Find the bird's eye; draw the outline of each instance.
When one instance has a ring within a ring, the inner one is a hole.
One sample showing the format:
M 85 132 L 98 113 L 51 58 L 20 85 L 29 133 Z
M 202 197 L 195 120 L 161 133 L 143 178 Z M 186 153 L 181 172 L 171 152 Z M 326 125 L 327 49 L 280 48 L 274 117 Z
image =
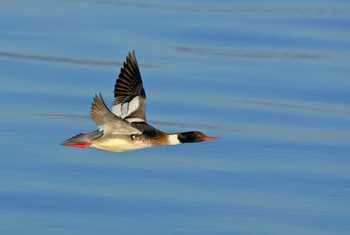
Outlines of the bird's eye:
M 136 139 L 136 135 L 131 135 L 131 139 L 134 140 Z

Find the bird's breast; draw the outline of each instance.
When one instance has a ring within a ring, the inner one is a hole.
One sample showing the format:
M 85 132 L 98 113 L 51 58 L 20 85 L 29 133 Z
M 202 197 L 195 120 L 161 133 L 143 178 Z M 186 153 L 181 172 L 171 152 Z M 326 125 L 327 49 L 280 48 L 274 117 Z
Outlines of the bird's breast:
M 103 150 L 115 152 L 122 152 L 132 150 L 140 149 L 150 147 L 149 143 L 146 142 L 141 140 L 132 140 L 129 138 L 103 138 L 95 141 L 94 142 L 91 146 L 92 147 Z

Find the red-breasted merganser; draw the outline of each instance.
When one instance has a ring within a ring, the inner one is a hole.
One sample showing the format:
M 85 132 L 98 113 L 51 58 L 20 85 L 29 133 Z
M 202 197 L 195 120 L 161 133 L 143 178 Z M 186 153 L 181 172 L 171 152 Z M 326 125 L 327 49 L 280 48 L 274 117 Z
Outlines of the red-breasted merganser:
M 114 95 L 115 99 L 112 106 L 112 111 L 108 108 L 103 99 L 101 94 L 95 96 L 91 108 L 91 117 L 97 125 L 98 129 L 92 132 L 79 134 L 63 142 L 63 145 L 72 147 L 83 148 L 93 147 L 102 150 L 114 152 L 120 152 L 164 145 L 173 145 L 185 143 L 192 143 L 219 139 L 215 137 L 208 136 L 198 131 L 193 131 L 177 133 L 166 133 L 155 128 L 146 122 L 145 113 L 146 95 L 144 90 L 140 72 L 134 50 L 128 54 L 121 69 L 114 88 Z

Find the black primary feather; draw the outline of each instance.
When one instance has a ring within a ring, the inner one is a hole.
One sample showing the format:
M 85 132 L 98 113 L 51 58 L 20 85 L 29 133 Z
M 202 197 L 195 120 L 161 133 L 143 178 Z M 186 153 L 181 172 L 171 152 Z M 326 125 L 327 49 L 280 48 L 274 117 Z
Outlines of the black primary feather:
M 145 99 L 146 97 L 139 68 L 134 51 L 131 51 L 128 55 L 121 69 L 117 80 L 114 89 L 114 95 L 115 99 L 114 104 L 125 103 L 131 101 L 134 97 L 139 96 Z

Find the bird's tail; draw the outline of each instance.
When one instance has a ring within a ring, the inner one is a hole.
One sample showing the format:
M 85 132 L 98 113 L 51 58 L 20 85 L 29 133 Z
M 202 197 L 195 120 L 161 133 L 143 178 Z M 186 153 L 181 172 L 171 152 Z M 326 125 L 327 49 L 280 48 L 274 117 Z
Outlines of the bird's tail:
M 103 135 L 103 132 L 98 130 L 95 131 L 87 133 L 81 133 L 66 140 L 62 143 L 65 146 L 80 148 L 87 148 L 91 145 L 93 140 L 95 140 L 99 138 Z

